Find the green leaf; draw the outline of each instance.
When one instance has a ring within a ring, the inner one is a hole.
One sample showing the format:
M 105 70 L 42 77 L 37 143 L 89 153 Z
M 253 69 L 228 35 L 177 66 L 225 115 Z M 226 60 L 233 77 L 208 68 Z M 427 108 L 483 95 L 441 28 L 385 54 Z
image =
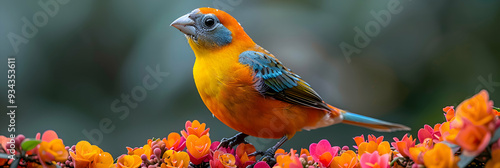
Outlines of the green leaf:
M 500 112 L 500 108 L 498 107 L 493 107 L 493 109 L 499 112 Z
M 26 140 L 21 143 L 21 147 L 24 151 L 28 151 L 35 148 L 37 145 L 41 143 L 41 141 L 39 140 Z

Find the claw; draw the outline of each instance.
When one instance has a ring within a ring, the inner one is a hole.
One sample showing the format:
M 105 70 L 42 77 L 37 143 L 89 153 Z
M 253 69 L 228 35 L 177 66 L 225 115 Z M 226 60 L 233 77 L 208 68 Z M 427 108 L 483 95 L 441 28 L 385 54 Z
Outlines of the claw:
M 264 152 L 260 151 L 257 151 L 249 155 L 255 156 L 256 155 L 262 155 L 259 161 L 264 161 L 271 167 L 273 167 L 276 163 L 276 159 L 274 158 L 276 150 L 284 143 L 288 140 L 288 137 L 286 135 L 279 140 L 277 144 L 272 147 L 268 149 Z M 257 162 L 256 162 L 253 164 L 248 166 L 248 167 L 253 168 L 254 166 Z
M 270 167 L 273 167 L 276 163 L 276 159 L 274 158 L 275 152 L 275 151 L 272 147 L 265 151 L 267 152 L 257 151 L 249 155 L 250 156 L 262 155 L 259 160 L 251 165 L 247 166 L 247 168 L 253 168 L 257 162 L 261 161 L 265 161 Z
M 255 156 L 259 155 L 263 155 L 266 153 L 263 151 L 256 151 L 250 154 L 247 155 L 249 156 Z
M 222 147 L 227 148 L 232 148 L 237 145 L 243 143 L 249 144 L 248 143 L 245 139 L 248 135 L 247 135 L 243 133 L 239 133 L 234 136 L 230 138 L 223 138 L 220 142 L 219 146 L 216 148 L 218 149 Z

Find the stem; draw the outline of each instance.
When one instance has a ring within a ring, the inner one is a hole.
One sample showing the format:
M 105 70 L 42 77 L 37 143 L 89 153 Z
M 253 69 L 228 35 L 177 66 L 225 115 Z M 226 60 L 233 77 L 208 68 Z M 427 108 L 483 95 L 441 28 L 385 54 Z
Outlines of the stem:
M 403 160 L 405 158 L 403 157 L 399 157 L 395 158 L 391 161 L 390 166 L 393 166 L 395 162 L 399 160 Z

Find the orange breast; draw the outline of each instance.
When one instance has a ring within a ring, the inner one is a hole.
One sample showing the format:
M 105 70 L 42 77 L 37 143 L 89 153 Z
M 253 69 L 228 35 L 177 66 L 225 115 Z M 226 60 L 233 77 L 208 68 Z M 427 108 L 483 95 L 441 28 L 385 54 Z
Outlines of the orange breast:
M 195 72 L 195 81 L 201 97 L 208 108 L 220 121 L 232 128 L 240 132 L 253 136 L 263 138 L 280 138 L 286 135 L 290 138 L 298 131 L 307 126 L 313 126 L 326 115 L 326 111 L 310 108 L 298 105 L 294 105 L 274 99 L 270 97 L 265 97 L 256 91 L 251 70 L 246 66 L 240 64 L 236 64 L 225 70 L 231 73 L 224 73 L 214 69 L 213 71 L 208 68 L 203 71 Z M 211 74 L 212 78 L 204 77 L 203 76 Z

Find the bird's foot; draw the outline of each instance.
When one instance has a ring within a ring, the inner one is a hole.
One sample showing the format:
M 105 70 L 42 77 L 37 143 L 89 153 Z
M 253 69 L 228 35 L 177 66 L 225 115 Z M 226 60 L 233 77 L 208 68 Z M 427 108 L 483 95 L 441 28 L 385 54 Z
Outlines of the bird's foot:
M 243 133 L 239 133 L 234 136 L 229 138 L 223 138 L 220 142 L 219 146 L 216 148 L 218 149 L 222 147 L 225 148 L 232 148 L 237 145 L 243 143 L 248 144 L 248 142 L 244 139 L 249 135 L 247 135 Z
M 274 158 L 276 150 L 274 147 L 272 147 L 268 149 L 264 152 L 262 151 L 257 151 L 253 153 L 249 154 L 249 156 L 251 156 L 262 155 L 258 161 L 251 165 L 247 166 L 247 168 L 253 168 L 257 162 L 262 161 L 266 162 L 270 167 L 273 167 L 276 163 L 276 159 Z

